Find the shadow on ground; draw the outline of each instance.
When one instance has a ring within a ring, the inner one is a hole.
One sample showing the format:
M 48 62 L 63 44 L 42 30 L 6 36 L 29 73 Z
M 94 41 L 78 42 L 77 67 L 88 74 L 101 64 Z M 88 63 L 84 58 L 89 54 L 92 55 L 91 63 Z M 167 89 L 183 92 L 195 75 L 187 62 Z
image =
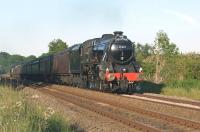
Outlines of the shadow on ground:
M 49 86 L 53 85 L 52 84 L 44 82 L 33 82 L 29 83 L 25 86 L 29 86 L 33 88 L 41 88 Z
M 142 89 L 137 93 L 153 93 L 160 94 L 162 90 L 165 86 L 165 84 L 161 83 L 163 84 L 157 84 L 153 82 L 147 81 L 142 81 L 144 82 L 140 82 L 139 87 Z

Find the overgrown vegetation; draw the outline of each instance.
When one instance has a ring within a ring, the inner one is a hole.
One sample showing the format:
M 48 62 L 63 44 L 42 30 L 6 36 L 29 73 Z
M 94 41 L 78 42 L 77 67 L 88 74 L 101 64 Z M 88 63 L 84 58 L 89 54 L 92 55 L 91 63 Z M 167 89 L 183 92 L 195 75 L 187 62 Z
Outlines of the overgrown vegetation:
M 23 92 L 17 91 L 15 91 L 10 88 L 2 87 L 0 85 L 0 131 L 5 132 L 69 132 L 73 130 L 67 124 L 66 120 L 59 115 L 60 114 L 55 113 L 53 109 L 49 108 L 45 109 L 38 105 L 33 105 L 29 104 Z
M 192 98 L 200 99 L 200 86 L 198 80 L 200 80 L 200 55 L 195 53 L 190 53 L 184 54 L 180 53 L 178 49 L 174 43 L 170 42 L 170 40 L 167 35 L 164 31 L 159 31 L 157 34 L 155 39 L 154 44 L 147 44 L 143 45 L 138 43 L 136 46 L 137 58 L 144 70 L 144 74 L 143 75 L 144 79 L 151 82 L 149 83 L 145 82 L 142 83 L 143 91 L 146 92 L 160 93 L 169 95 L 184 96 Z M 153 87 L 151 83 L 155 84 Z M 148 89 L 147 85 L 149 85 Z

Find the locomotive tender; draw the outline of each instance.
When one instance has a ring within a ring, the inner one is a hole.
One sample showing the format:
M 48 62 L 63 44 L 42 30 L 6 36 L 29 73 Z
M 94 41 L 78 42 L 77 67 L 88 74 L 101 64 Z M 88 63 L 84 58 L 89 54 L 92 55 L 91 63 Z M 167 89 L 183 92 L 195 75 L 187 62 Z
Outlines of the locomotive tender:
M 120 31 L 117 31 L 112 34 L 105 34 L 100 38 L 96 38 L 88 40 L 80 44 L 76 44 L 58 53 L 37 59 L 27 63 L 20 65 L 16 66 L 11 69 L 11 76 L 17 78 L 29 80 L 44 81 L 54 83 L 66 84 L 66 85 L 82 87 L 94 89 L 104 90 L 108 89 L 112 91 L 116 91 L 129 92 L 135 89 L 138 83 L 141 79 L 139 77 L 141 73 L 141 67 L 137 63 L 135 57 L 135 48 L 133 43 Z

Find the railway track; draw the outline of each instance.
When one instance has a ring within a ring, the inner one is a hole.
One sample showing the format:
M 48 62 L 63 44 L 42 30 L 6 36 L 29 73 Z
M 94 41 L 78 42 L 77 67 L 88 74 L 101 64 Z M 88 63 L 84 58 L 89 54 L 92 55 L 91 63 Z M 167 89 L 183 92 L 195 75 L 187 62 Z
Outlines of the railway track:
M 56 90 L 55 92 L 55 89 L 48 90 L 50 89 L 41 89 L 43 90 L 47 90 L 44 92 L 48 92 L 50 94 L 55 94 L 52 96 L 56 96 L 57 98 L 61 98 L 64 100 L 66 94 L 69 94 L 73 96 L 76 96 L 76 98 L 80 98 L 81 99 L 78 101 L 75 102 L 73 99 L 68 98 L 67 100 L 75 104 L 80 105 L 85 108 L 98 113 L 105 116 L 109 117 L 112 119 L 122 122 L 122 123 L 140 130 L 145 131 L 159 131 L 159 129 L 154 128 L 150 126 L 143 126 L 145 125 L 137 122 L 134 122 L 118 115 L 111 113 L 103 111 L 103 109 L 97 109 L 96 111 L 97 106 L 94 107 L 90 105 L 82 105 L 85 103 L 80 104 L 77 102 L 82 102 L 80 100 L 85 100 L 84 102 L 93 101 L 99 102 L 113 106 L 117 108 L 122 108 L 130 111 L 133 112 L 150 117 L 161 120 L 165 122 L 166 122 L 179 125 L 185 127 L 189 128 L 196 129 L 200 130 L 200 123 L 186 119 L 180 118 L 181 117 L 176 117 L 169 115 L 153 111 L 147 110 L 133 106 L 122 103 L 119 99 L 119 96 L 101 93 L 97 92 L 93 95 L 90 90 L 84 90 L 84 93 L 82 92 L 83 90 L 72 88 L 63 89 L 61 88 L 56 88 Z M 111 97 L 116 98 L 116 100 L 108 99 L 109 98 L 113 98 Z M 105 96 L 111 96 L 109 97 L 103 97 Z M 63 95 L 61 96 L 60 94 L 65 94 Z M 88 103 L 91 104 L 91 103 L 92 102 Z
M 153 102 L 161 104 L 169 105 L 178 107 L 183 108 L 199 111 L 200 111 L 200 101 L 196 101 L 192 100 L 191 101 L 187 100 L 185 100 L 173 98 L 155 95 L 143 94 L 135 94 L 133 95 L 122 95 L 122 96 L 135 99 L 151 102 Z
M 55 90 L 41 89 L 39 90 L 41 91 L 54 97 L 55 97 L 60 100 L 70 102 L 74 104 L 89 110 L 99 114 L 101 115 L 112 119 L 130 127 L 132 127 L 141 131 L 148 132 L 161 132 L 160 130 L 147 125 L 142 124 L 142 123 L 130 120 L 122 116 L 116 114 L 112 112 L 109 112 L 103 109 L 102 109 L 95 105 L 93 105 L 94 102 L 90 100 L 71 94 L 64 94 L 60 92 Z

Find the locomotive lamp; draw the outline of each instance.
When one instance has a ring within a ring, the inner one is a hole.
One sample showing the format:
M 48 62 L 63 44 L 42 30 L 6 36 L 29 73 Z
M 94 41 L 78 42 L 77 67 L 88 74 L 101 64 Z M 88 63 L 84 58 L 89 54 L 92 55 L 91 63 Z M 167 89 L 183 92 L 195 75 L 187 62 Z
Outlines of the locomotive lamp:
M 126 73 L 127 71 L 127 69 L 125 68 L 123 68 L 121 69 L 122 73 Z
M 140 67 L 139 72 L 142 72 L 143 71 L 142 67 Z

